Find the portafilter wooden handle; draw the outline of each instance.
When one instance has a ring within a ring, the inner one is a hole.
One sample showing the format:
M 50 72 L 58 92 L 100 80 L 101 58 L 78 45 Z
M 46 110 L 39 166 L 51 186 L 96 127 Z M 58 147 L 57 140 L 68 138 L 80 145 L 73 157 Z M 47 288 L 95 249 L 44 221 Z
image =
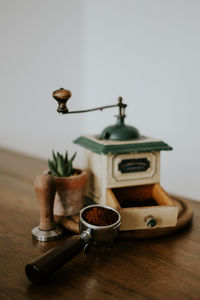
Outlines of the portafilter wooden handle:
M 41 175 L 37 176 L 34 182 L 34 186 L 38 199 L 40 207 L 40 222 L 39 229 L 44 231 L 51 230 L 55 228 L 55 225 L 53 217 L 53 211 L 54 199 L 56 191 L 56 184 L 53 176 L 49 174 L 43 174 L 45 175 Z
M 87 243 L 89 239 L 88 235 L 77 235 L 73 236 L 67 240 L 62 244 L 52 249 L 45 253 L 41 256 L 25 266 L 25 272 L 28 278 L 34 283 L 41 283 L 49 278 L 49 276 L 58 270 L 66 263 L 69 261 L 82 250 Z

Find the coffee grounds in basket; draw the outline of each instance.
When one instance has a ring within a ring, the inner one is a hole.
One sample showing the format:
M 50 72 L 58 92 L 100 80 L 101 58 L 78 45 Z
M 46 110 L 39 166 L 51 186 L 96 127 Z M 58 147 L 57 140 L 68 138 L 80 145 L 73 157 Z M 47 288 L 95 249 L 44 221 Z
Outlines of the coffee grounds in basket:
M 110 225 L 114 223 L 118 220 L 118 214 L 113 211 L 109 209 L 102 207 L 91 207 L 93 208 L 89 208 L 83 212 L 83 219 L 88 223 L 98 226 L 106 226 Z

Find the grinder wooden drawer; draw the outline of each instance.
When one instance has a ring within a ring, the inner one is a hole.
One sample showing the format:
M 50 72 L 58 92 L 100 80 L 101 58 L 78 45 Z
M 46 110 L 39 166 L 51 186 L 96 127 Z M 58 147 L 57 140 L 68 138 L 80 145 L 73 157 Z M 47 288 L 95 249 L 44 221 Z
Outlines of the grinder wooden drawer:
M 177 221 L 178 209 L 173 203 L 171 199 L 165 191 L 161 187 L 158 183 L 146 185 L 119 188 L 107 189 L 106 204 L 116 209 L 120 212 L 121 216 L 121 224 L 120 229 L 121 231 L 128 230 L 145 229 L 149 229 L 161 227 L 165 227 L 176 226 Z

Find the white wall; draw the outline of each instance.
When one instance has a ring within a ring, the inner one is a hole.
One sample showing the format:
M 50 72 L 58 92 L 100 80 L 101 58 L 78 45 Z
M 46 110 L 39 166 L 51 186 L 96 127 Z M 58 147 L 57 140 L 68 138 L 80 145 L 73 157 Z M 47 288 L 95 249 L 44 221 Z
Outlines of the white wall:
M 57 1 L 51 0 L 45 1 L 9 0 L 1 1 L 0 2 L 0 34 L 1 38 L 0 55 L 0 71 L 1 103 L 0 118 L 1 122 L 0 131 L 0 142 L 2 146 L 46 158 L 50 156 L 52 148 L 61 151 L 68 148 L 72 155 L 74 149 L 71 141 L 80 134 L 80 128 L 82 128 L 82 115 L 76 118 L 59 116 L 56 111 L 57 107 L 57 103 L 52 97 L 52 91 L 61 87 L 64 87 L 72 90 L 74 99 L 80 99 L 80 106 L 84 105 L 82 100 L 83 56 L 82 58 L 84 37 L 82 31 L 83 16 L 81 0 L 70 1 L 62 0 Z M 77 104 L 72 101 L 71 106 Z
M 193 0 L 184 1 L 172 0 L 168 1 L 142 0 L 112 0 L 24 1 L 6 1 L 0 1 L 0 32 L 1 36 L 0 59 L 0 76 L 1 82 L 0 141 L 2 146 L 43 157 L 49 157 L 52 147 L 62 151 L 67 148 L 72 153 L 75 149 L 79 149 L 78 164 L 84 166 L 83 151 L 71 142 L 77 136 L 87 133 L 98 133 L 106 126 L 113 123 L 116 110 L 90 113 L 86 115 L 60 116 L 56 114 L 56 105 L 51 98 L 51 92 L 55 89 L 62 87 L 71 89 L 73 93 L 69 106 L 74 109 L 114 103 L 121 94 L 128 105 L 127 114 L 127 123 L 137 127 L 144 134 L 162 139 L 174 147 L 174 151 L 162 153 L 161 182 L 165 189 L 171 192 L 200 200 L 199 178 L 200 158 L 199 112 L 200 108 L 199 99 L 200 94 L 198 81 L 200 77 L 200 21 L 199 16 L 200 2 Z

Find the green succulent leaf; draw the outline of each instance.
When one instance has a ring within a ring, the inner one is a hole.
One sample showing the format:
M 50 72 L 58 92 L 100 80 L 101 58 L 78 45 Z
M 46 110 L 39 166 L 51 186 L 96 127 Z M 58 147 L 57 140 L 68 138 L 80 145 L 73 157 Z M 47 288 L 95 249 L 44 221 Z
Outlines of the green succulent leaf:
M 65 156 L 65 160 L 64 158 L 66 165 L 68 162 L 68 152 L 66 150 Z
M 71 158 L 69 162 L 69 164 L 72 163 L 76 156 L 77 152 L 75 152 L 73 156 Z
M 61 177 L 66 176 L 64 174 L 64 170 L 63 165 L 64 167 L 64 161 L 63 157 L 59 152 L 57 155 L 57 170 Z
M 67 171 L 66 176 L 68 176 L 72 175 L 72 169 L 73 171 L 72 163 L 70 163 L 69 162 Z
M 53 159 L 54 163 L 57 168 L 57 158 L 55 154 L 54 150 L 52 151 Z
M 52 175 L 59 177 L 59 172 L 58 174 L 57 169 L 53 162 L 53 161 L 48 160 L 48 165 Z
M 48 160 L 48 165 L 51 172 L 54 176 L 61 177 L 67 177 L 73 174 L 74 174 L 75 170 L 73 167 L 73 161 L 75 158 L 77 153 L 75 152 L 71 158 L 72 159 L 68 160 L 68 154 L 67 150 L 64 156 L 63 157 L 58 151 L 56 155 L 53 149 L 52 152 L 53 160 Z

